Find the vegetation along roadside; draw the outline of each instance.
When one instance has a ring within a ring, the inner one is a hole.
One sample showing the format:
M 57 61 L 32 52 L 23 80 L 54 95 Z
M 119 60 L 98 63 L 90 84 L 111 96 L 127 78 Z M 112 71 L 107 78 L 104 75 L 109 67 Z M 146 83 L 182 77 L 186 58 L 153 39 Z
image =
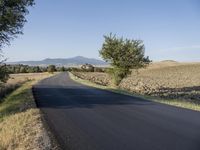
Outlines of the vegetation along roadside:
M 36 108 L 35 102 L 32 93 L 32 85 L 36 84 L 39 81 L 52 75 L 48 73 L 41 73 L 39 74 L 30 75 L 25 75 L 21 74 L 20 76 L 29 76 L 30 80 L 26 82 L 10 94 L 5 97 L 3 101 L 0 105 L 0 149 L 3 150 L 29 149 L 42 150 L 59 149 L 52 135 L 49 131 L 47 126 L 45 124 L 42 114 L 39 109 Z

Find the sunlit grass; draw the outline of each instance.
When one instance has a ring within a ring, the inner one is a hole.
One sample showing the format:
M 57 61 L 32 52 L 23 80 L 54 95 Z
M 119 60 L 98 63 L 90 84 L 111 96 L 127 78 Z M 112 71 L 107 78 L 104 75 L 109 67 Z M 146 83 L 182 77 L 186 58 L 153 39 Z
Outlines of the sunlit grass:
M 50 149 L 51 145 L 49 137 L 46 131 L 44 128 L 40 111 L 35 106 L 34 97 L 33 99 L 32 90 L 32 85 L 36 83 L 40 80 L 42 79 L 51 76 L 48 74 L 43 75 L 39 74 L 35 74 L 34 77 L 32 75 L 32 80 L 25 83 L 18 88 L 6 97 L 0 105 L 0 150 L 15 149 L 23 150 L 28 149 Z

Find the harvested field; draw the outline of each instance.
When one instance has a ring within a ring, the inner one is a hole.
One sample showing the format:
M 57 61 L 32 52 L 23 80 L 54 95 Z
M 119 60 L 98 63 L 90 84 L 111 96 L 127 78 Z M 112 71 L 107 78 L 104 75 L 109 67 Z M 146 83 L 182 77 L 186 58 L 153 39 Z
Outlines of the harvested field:
M 103 85 L 106 86 L 111 84 L 111 79 L 108 74 L 100 72 L 73 72 L 73 74 L 82 79 L 88 80 L 97 84 Z
M 163 62 L 159 63 L 153 63 L 148 67 L 144 69 L 140 69 L 136 71 L 133 71 L 131 75 L 124 79 L 122 81 L 119 86 L 120 88 L 136 93 L 164 98 L 171 99 L 180 99 L 194 102 L 199 104 L 200 100 L 200 63 L 187 63 L 167 62 Z M 99 84 L 104 83 L 101 85 L 109 85 L 111 80 L 106 73 L 97 73 L 81 72 L 73 74 L 79 77 Z

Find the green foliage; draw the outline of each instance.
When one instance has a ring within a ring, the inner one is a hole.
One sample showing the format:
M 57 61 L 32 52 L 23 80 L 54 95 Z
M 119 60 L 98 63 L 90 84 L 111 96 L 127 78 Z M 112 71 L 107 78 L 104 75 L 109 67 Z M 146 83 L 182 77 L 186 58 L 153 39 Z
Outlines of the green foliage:
M 2 56 L 3 57 L 0 53 L 0 87 L 1 85 L 1 84 L 6 82 L 8 80 L 9 76 L 8 71 L 6 65 L 5 63 L 4 65 L 4 61 L 6 60 L 2 60 Z
M 111 76 L 113 80 L 114 85 L 119 85 L 123 78 L 124 78 L 128 75 L 131 74 L 131 71 L 128 69 L 115 67 L 113 68 L 108 68 L 106 72 L 111 75 Z
M 37 73 L 42 71 L 40 69 L 40 68 L 41 67 L 37 66 L 33 68 L 33 71 Z
M 22 68 L 21 66 L 19 70 L 20 72 L 21 73 L 27 73 L 27 72 L 26 68 L 22 66 Z
M 109 72 L 113 77 L 114 81 L 114 82 L 117 86 L 125 76 L 126 77 L 130 72 L 130 69 L 136 69 L 144 67 L 150 62 L 149 58 L 144 56 L 145 48 L 142 40 L 132 40 L 120 38 L 118 38 L 114 35 L 110 34 L 109 36 L 104 36 L 105 40 L 103 44 L 102 49 L 99 51 L 100 55 L 105 61 L 110 63 L 113 67 Z
M 56 66 L 54 65 L 49 65 L 47 69 L 48 72 L 50 73 L 54 73 L 56 70 Z
M 17 65 L 6 65 L 7 72 L 11 74 L 26 73 L 34 73 L 47 72 L 47 67 L 32 66 L 25 65 L 19 64 Z
M 0 50 L 4 44 L 10 44 L 10 40 L 14 38 L 19 34 L 22 34 L 22 29 L 26 21 L 25 16 L 29 12 L 27 8 L 29 6 L 35 5 L 34 4 L 34 0 L 0 0 Z
M 63 66 L 61 67 L 57 67 L 56 70 L 60 72 L 65 72 L 67 69 Z
M 6 82 L 8 80 L 9 76 L 8 71 L 5 64 L 0 63 L 0 86 L 2 82 Z
M 28 82 L 26 83 L 22 86 L 6 97 L 5 98 L 1 104 L 0 107 L 0 122 L 2 118 L 9 115 L 9 114 L 14 113 L 19 110 L 20 106 L 21 106 L 26 102 L 30 101 L 31 100 L 30 97 L 29 91 L 31 83 L 32 82 Z
M 3 46 L 4 45 L 9 45 L 11 40 L 16 37 L 17 37 L 18 34 L 22 34 L 22 29 L 26 21 L 25 16 L 29 12 L 27 8 L 28 7 L 34 5 L 34 0 L 0 0 L 0 53 Z M 8 78 L 7 67 L 0 62 L 0 82 L 6 82 L 6 81 Z M 23 68 L 22 70 L 18 70 L 18 72 L 25 70 Z M 1 58 L 0 60 L 1 62 Z

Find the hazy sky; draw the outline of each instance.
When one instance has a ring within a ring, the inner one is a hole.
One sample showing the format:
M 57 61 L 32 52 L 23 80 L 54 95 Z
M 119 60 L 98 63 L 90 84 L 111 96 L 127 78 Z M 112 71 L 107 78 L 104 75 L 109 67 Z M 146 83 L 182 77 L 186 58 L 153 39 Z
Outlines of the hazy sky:
M 7 61 L 28 60 L 38 60 L 46 58 L 65 58 L 79 55 L 88 57 L 99 58 L 98 50 L 101 48 L 103 40 L 103 35 L 108 34 L 111 32 L 126 38 L 139 39 L 143 40 L 146 48 L 146 55 L 149 55 L 152 60 L 159 61 L 157 60 L 171 59 L 181 61 L 200 61 L 200 0 L 61 0 L 57 1 L 53 0 L 36 0 L 36 5 L 30 9 L 30 13 L 27 17 L 28 23 L 25 24 L 24 31 L 24 35 L 20 35 L 19 38 L 11 42 L 11 46 L 3 48 L 4 54 L 9 60 Z

